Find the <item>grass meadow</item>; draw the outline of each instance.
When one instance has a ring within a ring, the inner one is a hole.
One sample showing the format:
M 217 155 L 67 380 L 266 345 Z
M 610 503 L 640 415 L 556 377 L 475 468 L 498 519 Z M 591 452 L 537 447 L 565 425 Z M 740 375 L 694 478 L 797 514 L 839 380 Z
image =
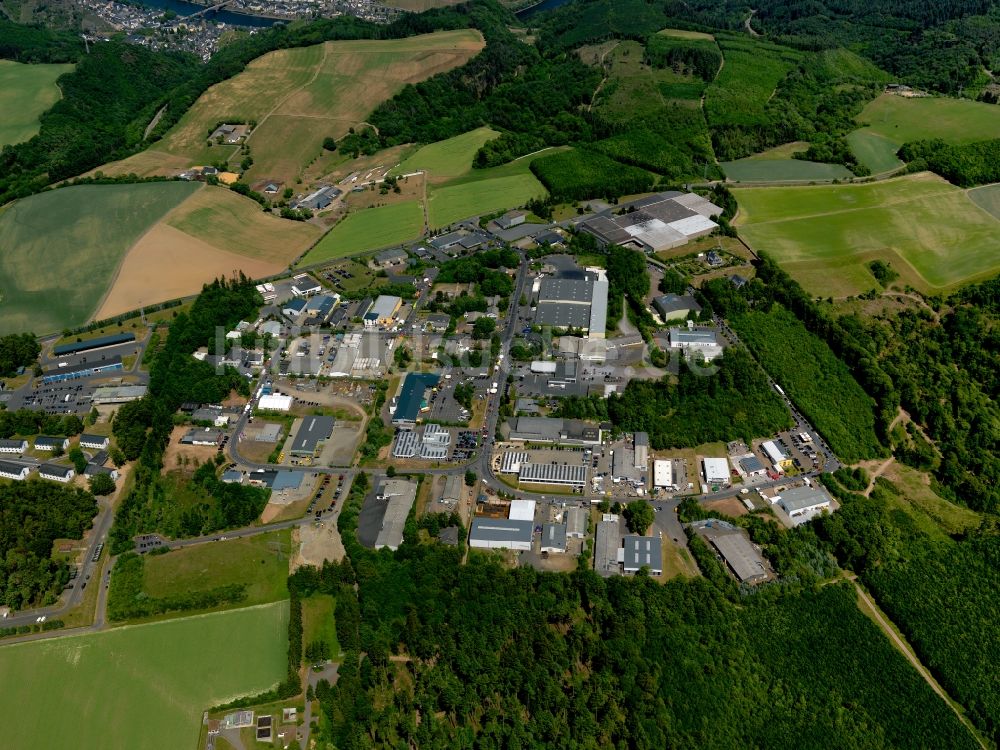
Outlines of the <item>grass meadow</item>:
M 472 168 L 472 161 L 477 151 L 488 141 L 499 136 L 498 132 L 486 127 L 481 128 L 441 141 L 421 147 L 391 172 L 397 175 L 409 174 L 421 170 L 427 171 L 430 181 L 445 180 L 459 177 L 468 173 Z
M 858 122 L 866 126 L 866 130 L 889 140 L 898 146 L 908 141 L 938 138 L 954 144 L 966 143 L 996 138 L 1000 132 L 1000 108 L 994 105 L 967 100 L 944 97 L 926 97 L 908 98 L 890 94 L 884 94 L 868 104 L 858 117 Z
M 6 646 L 0 649 L 0 674 L 4 675 L 7 699 L 0 702 L 0 720 L 4 727 L 4 746 L 22 748 L 72 748 L 76 750 L 196 748 L 200 731 L 202 711 L 242 695 L 268 690 L 286 676 L 288 605 L 280 603 L 109 630 L 97 633 Z
M 303 258 L 299 265 L 307 265 L 344 257 L 368 250 L 374 250 L 416 239 L 421 236 L 423 227 L 423 212 L 419 201 L 407 201 L 350 213 L 327 233 Z
M 802 54 L 788 48 L 739 36 L 717 35 L 716 39 L 723 53 L 725 62 L 715 81 L 706 88 L 704 107 L 709 126 L 730 125 L 741 125 L 750 126 L 767 123 L 766 106 L 778 84 L 793 66 L 801 60 Z
M 533 198 L 542 197 L 546 194 L 545 188 L 529 171 L 521 174 L 511 174 L 483 179 L 455 182 L 430 190 L 428 206 L 431 229 L 440 228 L 474 215 L 494 212 L 523 205 Z
M 61 92 L 55 81 L 60 76 L 73 70 L 73 64 L 25 64 L 0 59 L 0 148 L 29 140 L 39 131 L 39 117 L 61 98 Z
M 973 203 L 966 192 L 927 172 L 877 183 L 850 185 L 735 190 L 740 209 L 737 223 L 741 235 L 753 248 L 771 254 L 814 295 L 841 297 L 860 293 L 878 286 L 865 265 L 873 259 L 886 259 L 901 276 L 900 280 L 926 292 L 942 291 L 993 274 L 1000 268 L 1000 222 Z
M 209 186 L 199 192 L 174 210 L 165 220 L 167 224 L 217 248 L 251 258 L 288 264 L 320 236 L 321 230 L 312 224 L 281 219 L 265 214 L 257 203 L 226 188 Z
M 407 85 L 462 64 L 480 50 L 484 43 L 477 31 L 457 30 L 394 40 L 335 41 L 308 47 L 279 50 L 256 59 L 241 73 L 208 89 L 156 146 L 156 150 L 187 158 L 192 163 L 209 162 L 231 157 L 239 162 L 238 147 L 207 144 L 207 137 L 218 121 L 256 121 L 257 127 L 247 140 L 255 163 L 245 178 L 250 182 L 268 178 L 290 183 L 322 152 L 322 140 L 327 136 L 339 138 L 362 121 L 377 105 Z
M 197 185 L 180 182 L 165 182 L 128 185 L 93 185 L 69 187 L 38 194 L 16 202 L 0 210 L 0 334 L 21 331 L 31 331 L 40 335 L 83 323 L 89 319 L 108 290 L 126 252 L 143 234 L 169 211 L 197 190 Z
M 973 189 L 968 192 L 968 196 L 976 205 L 996 218 L 1000 221 L 1000 185 L 990 185 Z
M 903 162 L 895 155 L 901 145 L 866 128 L 854 131 L 847 136 L 846 140 L 853 153 L 860 163 L 868 167 L 874 175 L 892 171 L 903 166 Z
M 334 616 L 336 599 L 328 594 L 314 594 L 302 600 L 303 614 L 303 649 L 315 641 L 322 641 L 327 643 L 331 654 L 335 657 L 341 652 L 337 637 Z
M 738 182 L 758 182 L 827 181 L 850 178 L 852 174 L 844 165 L 822 163 L 788 158 L 780 159 L 750 157 L 745 159 L 719 163 L 729 181 Z

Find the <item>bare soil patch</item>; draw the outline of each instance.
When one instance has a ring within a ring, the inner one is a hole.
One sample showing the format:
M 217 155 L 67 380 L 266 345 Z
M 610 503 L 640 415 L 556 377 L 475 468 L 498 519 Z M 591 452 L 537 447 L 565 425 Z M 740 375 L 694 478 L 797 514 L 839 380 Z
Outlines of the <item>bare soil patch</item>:
M 162 474 L 166 475 L 169 471 L 178 471 L 193 473 L 194 469 L 207 461 L 214 460 L 218 450 L 212 446 L 197 446 L 180 444 L 180 439 L 192 428 L 182 425 L 174 428 L 171 433 L 170 440 L 164 454 Z

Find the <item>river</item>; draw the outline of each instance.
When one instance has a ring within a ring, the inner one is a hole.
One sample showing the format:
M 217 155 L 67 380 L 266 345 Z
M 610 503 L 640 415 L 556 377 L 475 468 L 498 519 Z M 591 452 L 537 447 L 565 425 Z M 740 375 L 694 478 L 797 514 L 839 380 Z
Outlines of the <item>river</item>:
M 264 28 L 272 26 L 280 20 L 275 19 L 233 12 L 225 9 L 208 14 L 208 19 L 231 25 L 238 25 L 248 27 Z M 141 0 L 141 4 L 147 7 L 172 11 L 179 16 L 188 16 L 205 9 L 206 6 L 183 0 Z
M 520 19 L 526 19 L 538 13 L 554 9 L 565 4 L 571 0 L 542 0 L 535 4 L 517 11 L 515 15 Z

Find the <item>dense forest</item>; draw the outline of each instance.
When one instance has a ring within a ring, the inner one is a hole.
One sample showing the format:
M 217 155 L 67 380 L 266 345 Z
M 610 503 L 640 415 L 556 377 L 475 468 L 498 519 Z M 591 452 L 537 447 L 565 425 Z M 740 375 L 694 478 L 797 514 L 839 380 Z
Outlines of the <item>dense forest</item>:
M 764 588 L 749 597 L 724 580 L 720 587 L 708 577 L 658 584 L 645 576 L 603 579 L 585 568 L 569 575 L 539 573 L 530 568 L 510 569 L 494 557 L 473 552 L 466 566 L 458 564 L 464 551 L 430 542 L 411 514 L 399 552 L 373 552 L 360 547 L 355 532 L 361 493 L 353 494 L 338 520 L 349 558 L 339 565 L 300 569 L 288 582 L 298 597 L 318 590 L 335 595 L 338 640 L 345 652 L 334 687 L 322 681 L 315 692 L 322 710 L 321 738 L 339 748 L 417 747 L 632 747 L 636 748 L 833 747 L 976 747 L 975 741 L 879 631 L 856 607 L 854 590 L 845 584 L 814 588 L 791 583 Z
M 22 481 L 0 483 L 0 604 L 16 609 L 53 603 L 69 579 L 69 568 L 65 562 L 52 559 L 53 544 L 56 539 L 81 539 L 99 509 L 92 494 L 81 489 L 41 480 Z
M 928 169 L 940 175 L 952 183 L 961 187 L 972 187 L 978 185 L 1000 182 L 1000 139 L 957 145 L 947 144 L 940 140 L 920 141 L 905 143 L 898 153 L 900 158 L 908 163 L 909 170 L 914 172 Z
M 219 403 L 234 390 L 245 394 L 249 392 L 249 382 L 230 366 L 219 371 L 210 364 L 195 359 L 190 354 L 201 346 L 214 347 L 216 326 L 229 330 L 239 321 L 254 316 L 262 302 L 251 281 L 241 275 L 231 280 L 218 280 L 206 285 L 188 312 L 179 313 L 171 324 L 167 340 L 150 365 L 149 391 L 142 399 L 122 405 L 114 417 L 113 432 L 119 447 L 128 459 L 138 459 L 134 472 L 135 484 L 119 506 L 110 535 L 111 547 L 115 555 L 132 548 L 132 537 L 140 533 L 157 531 L 172 536 L 194 536 L 230 526 L 245 525 L 258 516 L 266 503 L 268 493 L 250 486 L 221 484 L 216 478 L 217 467 L 211 462 L 199 467 L 191 481 L 179 487 L 161 474 L 163 455 L 173 424 L 172 416 L 183 402 Z M 181 496 L 189 497 L 189 503 L 181 502 Z
M 36 362 L 41 351 L 41 347 L 33 333 L 22 333 L 18 334 L 10 334 L 0 337 L 0 377 L 10 377 L 16 375 L 20 368 L 28 368 Z

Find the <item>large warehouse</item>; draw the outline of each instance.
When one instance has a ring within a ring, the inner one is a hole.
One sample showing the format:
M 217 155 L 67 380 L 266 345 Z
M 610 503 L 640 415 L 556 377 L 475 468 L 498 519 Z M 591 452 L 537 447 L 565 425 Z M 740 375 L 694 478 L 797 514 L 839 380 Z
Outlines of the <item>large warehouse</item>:
M 475 518 L 472 523 L 469 536 L 469 544 L 471 548 L 492 549 L 507 549 L 523 551 L 531 551 L 534 522 L 530 521 L 486 518 Z
M 723 209 L 693 193 L 666 192 L 628 203 L 624 207 L 624 213 L 616 216 L 597 216 L 580 223 L 580 229 L 594 236 L 604 245 L 616 244 L 649 253 L 653 253 L 681 246 L 692 240 L 711 234 L 718 226 L 710 217 L 722 215 Z
M 582 278 L 563 276 L 539 278 L 532 290 L 537 301 L 535 315 L 535 324 L 564 329 L 570 328 L 585 332 L 592 338 L 604 338 L 607 312 L 608 282 L 602 269 L 589 269 Z

